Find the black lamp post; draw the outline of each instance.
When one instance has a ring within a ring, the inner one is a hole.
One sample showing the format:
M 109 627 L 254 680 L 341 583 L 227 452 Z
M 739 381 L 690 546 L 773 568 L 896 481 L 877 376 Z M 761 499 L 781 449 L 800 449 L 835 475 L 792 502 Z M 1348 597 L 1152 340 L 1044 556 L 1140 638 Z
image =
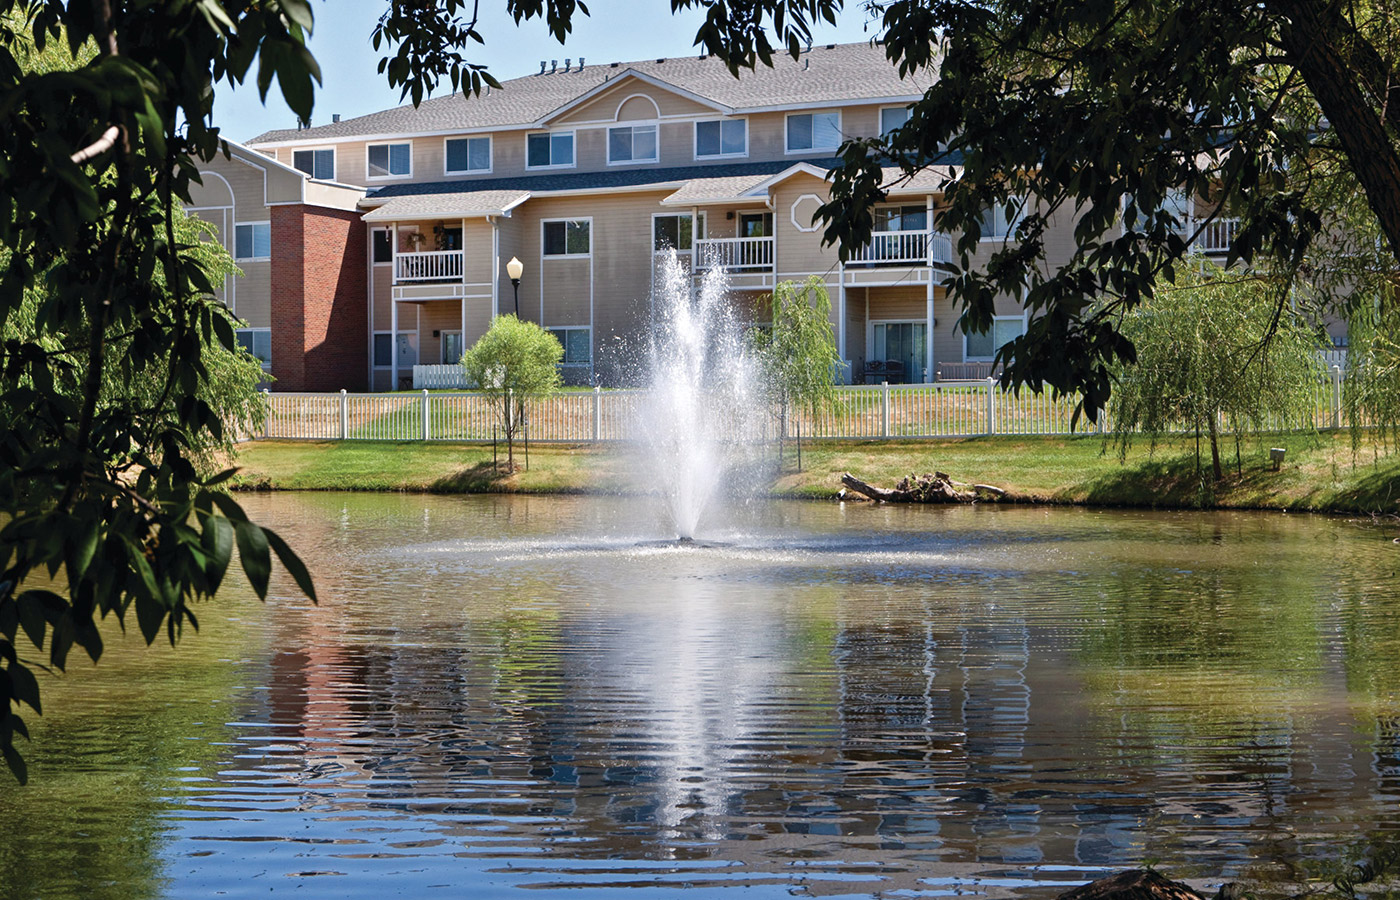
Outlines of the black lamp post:
M 518 319 L 519 316 L 519 290 L 520 282 L 524 267 L 520 260 L 515 257 L 514 256 L 506 265 L 507 273 L 514 288 L 514 296 L 515 314 Z

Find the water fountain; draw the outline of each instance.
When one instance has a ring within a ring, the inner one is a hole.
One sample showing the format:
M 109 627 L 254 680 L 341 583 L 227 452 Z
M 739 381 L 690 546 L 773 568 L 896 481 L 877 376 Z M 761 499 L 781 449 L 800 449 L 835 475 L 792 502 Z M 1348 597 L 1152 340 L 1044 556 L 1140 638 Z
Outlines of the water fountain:
M 762 389 L 761 367 L 747 331 L 749 326 L 726 296 L 726 281 L 719 267 L 710 267 L 697 291 L 692 290 L 692 275 L 673 251 L 660 258 L 647 357 L 651 386 L 639 411 L 638 429 L 652 486 L 664 495 L 671 522 L 680 541 L 693 541 L 699 526 L 723 486 L 752 489 L 754 469 L 762 457 L 767 410 Z

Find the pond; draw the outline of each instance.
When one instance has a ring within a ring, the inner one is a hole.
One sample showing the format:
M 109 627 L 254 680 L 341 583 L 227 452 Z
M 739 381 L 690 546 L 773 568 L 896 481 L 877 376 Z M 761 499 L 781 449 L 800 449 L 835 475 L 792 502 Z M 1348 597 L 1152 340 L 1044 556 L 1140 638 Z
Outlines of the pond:
M 770 503 L 741 506 L 693 546 L 668 542 L 649 502 L 631 499 L 292 494 L 246 497 L 251 514 L 282 532 L 311 564 L 323 601 L 312 607 L 284 579 L 264 607 L 239 585 L 199 610 L 203 630 L 172 649 L 112 633 L 107 657 L 46 684 L 47 716 L 32 720 L 31 786 L 0 785 L 0 897 L 665 897 L 686 886 L 712 897 L 1023 895 L 1035 898 L 1148 859 L 1175 877 L 1279 879 L 1376 831 L 1400 828 L 1400 547 L 1373 525 L 1294 515 Z

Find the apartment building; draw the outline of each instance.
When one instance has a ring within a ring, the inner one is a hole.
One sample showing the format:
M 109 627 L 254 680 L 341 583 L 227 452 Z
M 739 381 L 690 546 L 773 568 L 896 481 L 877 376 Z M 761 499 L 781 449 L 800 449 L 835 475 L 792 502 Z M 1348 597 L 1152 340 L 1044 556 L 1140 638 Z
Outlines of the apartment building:
M 843 138 L 881 133 L 902 123 L 927 84 L 899 77 L 878 45 L 823 45 L 736 78 L 715 58 L 695 57 L 607 63 L 571 58 L 541 62 L 539 71 L 472 98 L 453 95 L 319 126 L 264 133 L 208 167 L 195 211 L 213 221 L 246 274 L 226 291 L 231 308 L 249 324 L 240 334 L 267 363 L 280 390 L 389 389 L 411 386 L 414 365 L 452 363 L 486 330 L 493 314 L 514 312 L 556 333 L 565 349 L 564 372 L 569 382 L 612 384 L 626 379 L 629 349 L 649 326 L 658 253 L 674 250 L 697 278 L 714 267 L 725 269 L 734 301 L 761 325 L 765 296 L 779 280 L 822 278 L 832 296 L 832 327 L 852 380 L 929 381 L 990 361 L 999 346 L 1025 329 L 1025 315 L 1016 297 L 1001 298 L 992 334 L 964 335 L 941 286 L 954 253 L 949 239 L 931 229 L 946 169 L 934 169 L 904 183 L 890 170 L 890 200 L 875 211 L 877 234 L 844 263 L 822 241 L 816 210 L 827 196 L 826 175 Z M 992 213 L 982 257 L 1006 236 L 1008 222 Z M 517 290 L 506 269 L 512 258 L 524 265 Z M 1058 250 L 1070 253 L 1069 227 Z

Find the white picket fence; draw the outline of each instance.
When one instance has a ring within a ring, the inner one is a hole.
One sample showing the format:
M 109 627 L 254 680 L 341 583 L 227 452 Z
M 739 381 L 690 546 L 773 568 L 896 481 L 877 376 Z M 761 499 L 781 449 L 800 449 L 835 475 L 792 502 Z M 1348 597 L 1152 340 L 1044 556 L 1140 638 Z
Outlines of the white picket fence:
M 786 423 L 787 434 L 821 439 L 946 438 L 985 435 L 1061 435 L 1107 431 L 1112 423 L 1073 420 L 1078 398 L 1002 390 L 992 378 L 983 381 L 904 385 L 887 384 L 839 387 L 832 407 L 815 418 L 803 412 L 790 413 Z M 425 391 L 377 394 L 325 394 L 265 393 L 267 411 L 263 439 L 491 442 L 496 432 L 496 417 L 485 395 L 472 391 Z M 530 440 L 565 444 L 631 440 L 644 391 L 594 389 L 590 391 L 566 391 L 526 404 Z M 1279 430 L 1341 427 L 1342 370 L 1336 367 L 1320 385 L 1310 421 L 1276 423 Z M 775 438 L 778 417 L 770 417 Z

